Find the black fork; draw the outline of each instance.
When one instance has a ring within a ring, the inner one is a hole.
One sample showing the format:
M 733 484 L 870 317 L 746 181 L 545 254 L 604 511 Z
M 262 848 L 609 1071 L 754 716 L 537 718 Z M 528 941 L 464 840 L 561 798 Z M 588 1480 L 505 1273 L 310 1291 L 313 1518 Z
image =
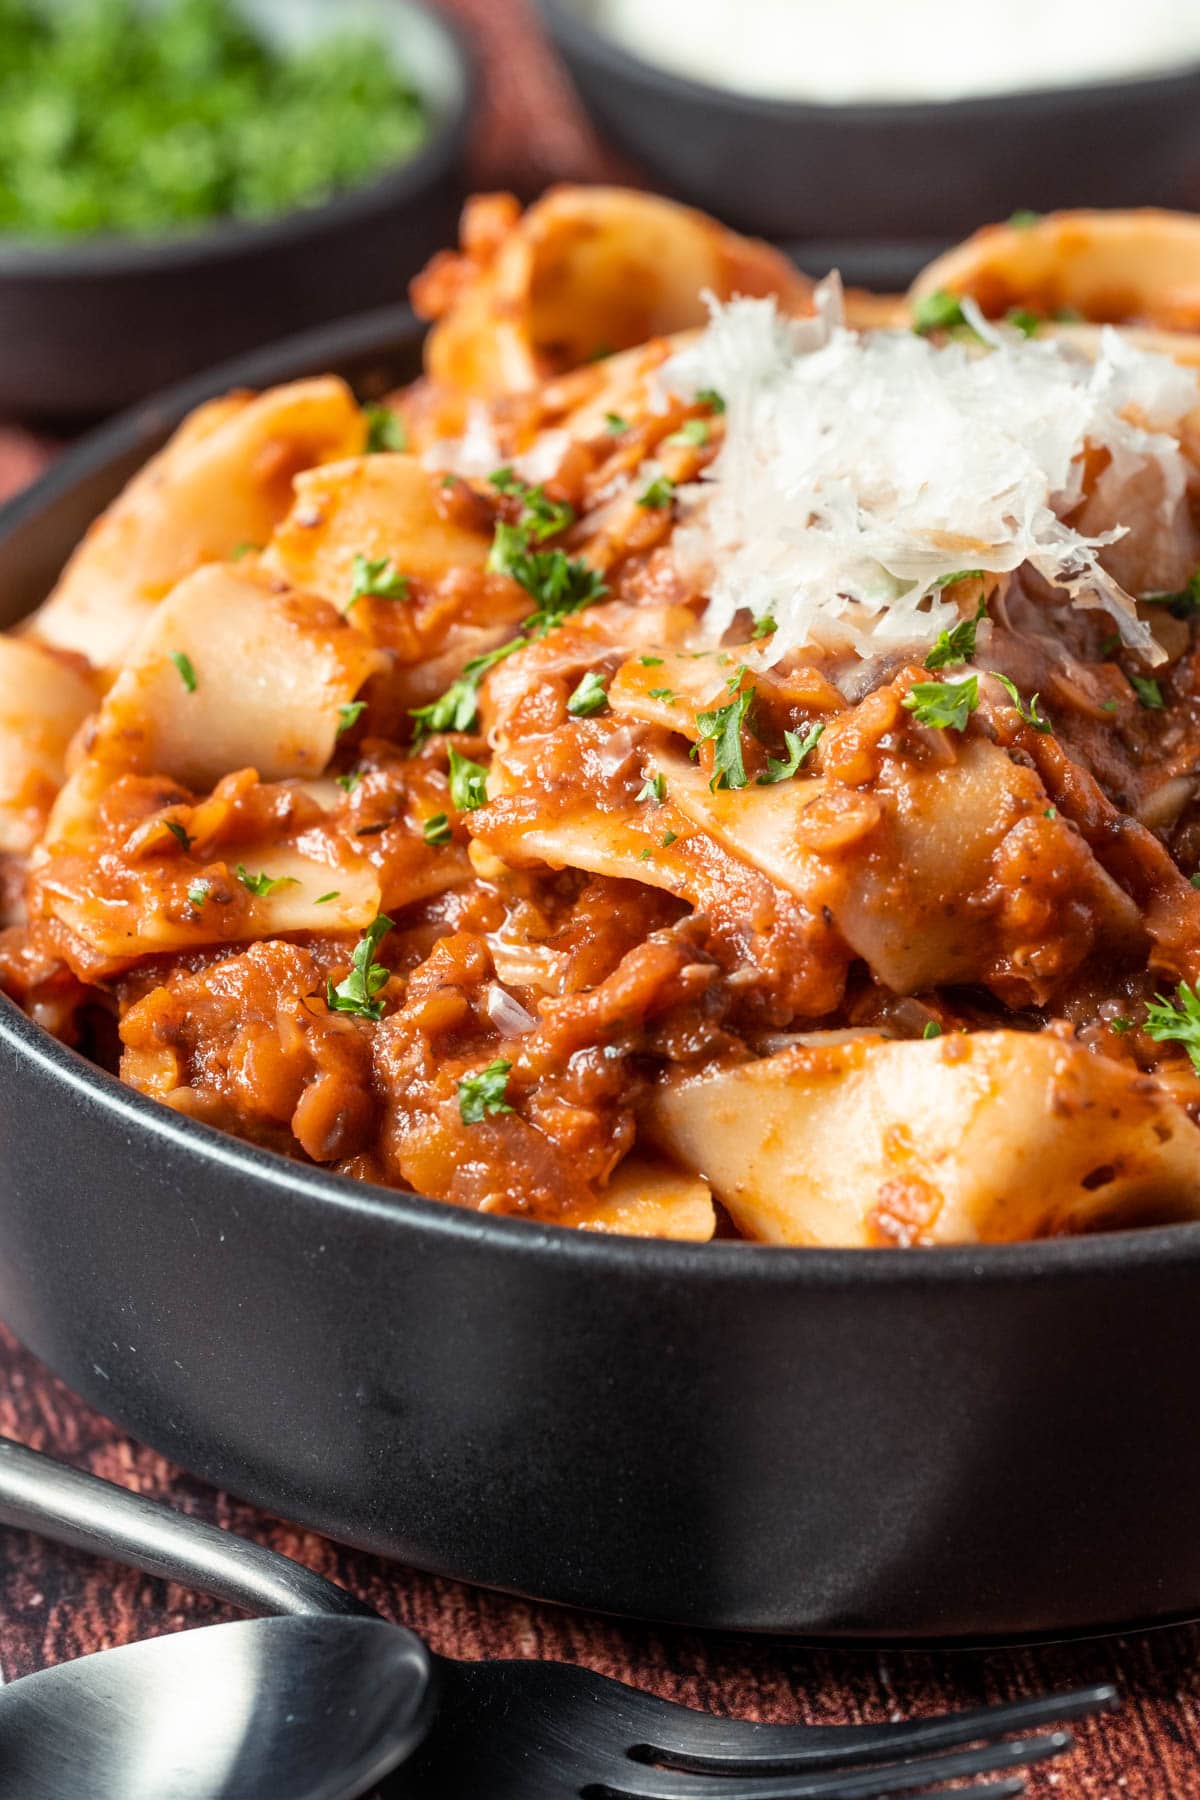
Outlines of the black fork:
M 927 1793 L 936 1784 L 1019 1769 L 1064 1753 L 1073 1743 L 1069 1732 L 1037 1728 L 1113 1706 L 1115 1689 L 1099 1686 L 906 1723 L 839 1727 L 779 1726 L 716 1718 L 667 1702 L 574 1665 L 525 1661 L 462 1663 L 440 1661 L 443 1692 L 433 1733 L 397 1779 L 395 1792 L 413 1800 L 867 1800 L 871 1796 Z M 1024 1781 L 1016 1776 L 956 1791 L 955 1800 L 996 1800 L 1022 1792 Z

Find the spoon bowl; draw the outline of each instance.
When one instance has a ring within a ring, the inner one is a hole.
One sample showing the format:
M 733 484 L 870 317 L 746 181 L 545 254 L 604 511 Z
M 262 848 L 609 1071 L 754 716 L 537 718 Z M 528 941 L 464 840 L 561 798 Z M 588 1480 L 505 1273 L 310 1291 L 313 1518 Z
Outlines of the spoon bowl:
M 426 1734 L 435 1704 L 430 1658 L 419 1640 L 402 1628 L 370 1617 L 294 1616 L 257 1619 L 205 1627 L 89 1655 L 28 1676 L 0 1690 L 0 1800 L 59 1800 L 71 1793 L 97 1800 L 260 1800 L 268 1792 L 294 1800 L 355 1800 L 402 1762 Z

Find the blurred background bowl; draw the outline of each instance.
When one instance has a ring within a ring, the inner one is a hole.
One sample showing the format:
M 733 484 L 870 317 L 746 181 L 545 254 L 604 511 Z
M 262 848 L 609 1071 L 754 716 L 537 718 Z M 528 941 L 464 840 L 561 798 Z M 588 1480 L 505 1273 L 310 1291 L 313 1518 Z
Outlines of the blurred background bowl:
M 595 0 L 537 0 L 543 19 L 588 108 L 609 136 L 671 193 L 717 214 L 730 225 L 778 240 L 918 239 L 921 246 L 898 261 L 910 274 L 923 252 L 1021 208 L 1048 210 L 1061 206 L 1195 204 L 1200 186 L 1200 66 L 1140 79 L 937 102 L 818 104 L 754 97 L 671 72 L 630 53 L 600 27 Z
M 404 298 L 406 283 L 434 251 L 453 241 L 462 193 L 461 168 L 473 91 L 472 64 L 453 25 L 419 0 L 241 0 L 238 8 L 269 43 L 287 50 L 349 28 L 366 27 L 387 44 L 426 102 L 429 132 L 416 154 L 330 199 L 259 221 L 225 221 L 157 237 L 96 236 L 35 243 L 0 236 L 0 413 L 63 424 L 106 414 L 225 358 L 298 331 Z

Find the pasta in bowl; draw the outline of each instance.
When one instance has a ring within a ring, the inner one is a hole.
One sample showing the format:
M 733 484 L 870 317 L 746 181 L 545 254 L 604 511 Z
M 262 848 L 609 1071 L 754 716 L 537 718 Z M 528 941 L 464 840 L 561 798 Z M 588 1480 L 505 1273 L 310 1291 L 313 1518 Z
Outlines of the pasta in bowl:
M 40 611 L 0 644 L 0 985 L 35 1018 L 177 1112 L 357 1179 L 469 1207 L 613 1234 L 867 1247 L 998 1241 L 1200 1217 L 1200 924 L 1196 666 L 1200 393 L 1174 305 L 1137 304 L 1156 336 L 1082 315 L 1061 321 L 1010 282 L 999 310 L 951 273 L 917 285 L 909 305 L 810 284 L 773 252 L 665 201 L 609 190 L 560 190 L 523 214 L 501 197 L 472 203 L 460 253 L 439 258 L 415 289 L 431 325 L 423 379 L 367 412 L 333 376 L 206 404 L 95 525 Z M 1165 233 L 1177 288 L 1185 226 L 1153 215 L 1137 229 Z M 1045 225 L 1035 279 L 1065 240 Z

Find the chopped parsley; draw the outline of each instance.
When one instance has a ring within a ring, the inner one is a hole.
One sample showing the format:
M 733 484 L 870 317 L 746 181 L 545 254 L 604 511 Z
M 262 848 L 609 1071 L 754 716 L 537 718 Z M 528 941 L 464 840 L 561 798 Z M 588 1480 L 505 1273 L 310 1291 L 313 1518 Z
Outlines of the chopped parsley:
M 529 639 L 519 636 L 493 650 L 471 659 L 464 667 L 462 675 L 435 701 L 419 708 L 411 709 L 410 716 L 415 721 L 417 741 L 432 733 L 455 731 L 470 732 L 478 723 L 478 691 L 484 677 L 490 669 L 513 653 L 527 645 Z
M 352 567 L 351 597 L 346 610 L 350 610 L 360 598 L 369 597 L 401 601 L 408 597 L 408 578 L 396 570 L 390 558 L 371 559 L 360 553 L 354 556 Z
M 1200 889 L 1200 872 L 1199 872 L 1189 877 L 1189 883 L 1195 888 Z
M 173 820 L 164 820 L 165 827 L 177 841 L 186 854 L 191 848 L 194 841 L 182 824 Z
M 1004 316 L 1004 321 L 1027 338 L 1035 337 L 1043 320 L 1038 315 L 1027 308 L 1010 307 Z
M 983 579 L 985 571 L 981 569 L 959 569 L 938 578 L 933 584 L 935 589 L 940 590 L 964 580 L 973 579 Z M 977 617 L 985 616 L 982 608 Z
M 530 534 L 526 527 L 499 522 L 488 560 L 488 569 L 516 580 L 537 604 L 537 610 L 521 623 L 525 633 L 541 637 L 563 622 L 565 618 L 600 599 L 608 590 L 601 574 L 579 559 L 571 559 L 560 549 L 534 551 L 529 548 Z
M 636 803 L 644 803 L 652 800 L 657 804 L 661 804 L 665 799 L 666 790 L 665 777 L 661 771 L 657 771 L 653 775 L 647 778 L 635 798 Z
M 179 651 L 173 651 L 169 653 L 171 661 L 177 670 L 187 692 L 193 695 L 197 690 L 198 682 L 194 666 L 186 653 Z
M 1008 222 L 1011 227 L 1021 230 L 1026 230 L 1035 226 L 1040 220 L 1042 215 L 1037 211 L 1026 208 L 1018 208 L 1010 216 Z
M 668 848 L 677 841 L 677 834 L 671 831 L 667 831 L 661 840 L 662 848 Z
M 487 772 L 484 767 L 461 754 L 452 744 L 449 749 L 449 768 L 450 790 L 452 802 L 459 811 L 469 811 L 478 809 L 487 803 Z
M 282 888 L 299 885 L 297 878 L 274 878 L 265 873 L 250 875 L 243 864 L 239 863 L 236 871 L 238 880 L 245 889 L 256 897 L 263 898 Z
M 314 905 L 325 905 L 340 897 L 340 890 L 332 890 L 316 898 Z
M 422 828 L 423 838 L 426 844 L 435 847 L 441 847 L 451 843 L 453 834 L 446 813 L 438 813 L 425 819 Z
M 250 554 L 259 552 L 263 546 L 249 540 L 243 540 L 233 547 L 228 559 L 233 562 L 240 561 Z
M 784 761 L 768 756 L 768 771 L 757 778 L 757 785 L 771 785 L 785 780 L 795 775 L 819 742 L 825 730 L 824 723 L 816 723 L 802 733 L 785 729 L 784 738 L 788 756 Z
M 773 635 L 778 628 L 777 622 L 771 613 L 767 611 L 755 618 L 752 633 L 752 639 L 759 640 Z
M 658 510 L 666 508 L 672 504 L 676 490 L 676 484 L 669 476 L 662 474 L 651 481 L 638 497 L 637 503 L 640 507 L 651 510 Z
M 714 389 L 706 388 L 698 391 L 696 395 L 697 404 L 706 405 L 714 414 L 721 415 L 726 411 L 726 403 L 722 395 Z
M 1108 1021 L 1109 1027 L 1116 1035 L 1121 1036 L 1133 1029 L 1135 1020 L 1122 1016 L 1112 1018 Z
M 603 679 L 593 670 L 585 674 L 568 699 L 567 712 L 574 717 L 583 718 L 594 716 L 608 708 L 608 698 Z
M 551 500 L 541 485 L 531 486 L 518 479 L 511 468 L 504 467 L 495 471 L 489 478 L 490 484 L 501 494 L 514 496 L 522 502 L 516 528 L 541 542 L 564 531 L 575 521 L 575 511 L 569 503 Z
M 347 773 L 336 776 L 335 780 L 338 786 L 348 795 L 354 792 L 363 779 L 362 771 L 355 769 Z
M 1180 982 L 1174 1004 L 1161 995 L 1155 995 L 1155 1001 L 1146 1005 L 1145 1033 L 1156 1042 L 1172 1041 L 1180 1043 L 1186 1050 L 1195 1071 L 1200 1075 L 1200 996 L 1186 983 Z
M 409 447 L 408 433 L 403 420 L 388 406 L 381 404 L 374 404 L 364 407 L 364 416 L 367 427 L 366 454 L 376 454 L 382 452 L 406 452 Z
M 699 743 L 711 742 L 714 747 L 714 771 L 709 784 L 713 792 L 721 788 L 740 789 L 749 784 L 744 762 L 741 732 L 743 725 L 755 698 L 755 690 L 751 687 L 746 689 L 727 705 L 698 714 L 696 721 L 700 734 Z
M 349 731 L 355 725 L 366 709 L 366 701 L 356 701 L 339 706 L 339 721 L 337 732 L 339 737 Z
M 607 412 L 604 416 L 605 427 L 608 432 L 614 435 L 623 433 L 629 429 L 629 422 L 621 416 L 613 412 Z
M 193 908 L 199 909 L 203 907 L 209 895 L 211 885 L 205 880 L 201 880 L 192 884 L 187 891 L 187 897 L 190 904 Z
M 383 939 L 392 928 L 393 921 L 381 913 L 368 929 L 353 952 L 350 974 L 335 987 L 331 977 L 327 982 L 326 1002 L 330 1011 L 348 1013 L 377 1021 L 383 1017 L 383 1003 L 375 997 L 390 979 L 390 971 L 376 960 L 376 954 Z
M 1059 817 L 1058 810 L 1054 805 L 1050 805 L 1043 810 L 1043 816 L 1050 821 Z
M 1141 706 L 1146 709 L 1155 711 L 1164 709 L 1164 701 L 1159 683 L 1155 679 L 1141 676 L 1135 673 L 1129 673 L 1128 678 Z
M 917 301 L 913 309 L 913 329 L 916 334 L 924 336 L 936 331 L 948 330 L 968 323 L 962 311 L 961 297 L 941 288 Z
M 673 705 L 677 697 L 673 689 L 669 687 L 661 687 L 648 690 L 648 697 L 662 700 L 669 705 Z
M 677 431 L 673 433 L 664 441 L 668 444 L 677 444 L 695 447 L 702 447 L 708 443 L 710 436 L 710 426 L 707 420 L 693 418 L 685 421 Z
M 953 729 L 960 732 L 966 729 L 969 716 L 978 706 L 978 678 L 974 675 L 952 682 L 917 683 L 913 686 L 902 702 L 905 708 L 911 711 L 917 723 L 936 729 Z
M 990 671 L 1004 688 L 1023 722 L 1042 734 L 1050 734 L 1053 728 L 1051 724 L 1039 711 L 1039 694 L 1035 693 L 1026 705 L 1019 691 L 1010 678 L 995 671 Z
M 1163 605 L 1167 606 L 1175 617 L 1183 619 L 1190 617 L 1200 612 L 1200 569 L 1196 569 L 1184 589 L 1176 592 L 1154 592 L 1142 596 L 1143 603 Z
M 664 660 L 661 656 L 643 655 L 638 658 L 639 665 L 646 668 L 661 666 Z
M 926 1023 L 922 1035 L 923 1040 L 932 1040 L 938 1038 L 942 1035 L 942 1027 L 938 1022 L 931 1020 Z
M 649 860 L 652 856 L 652 849 L 648 847 L 638 852 L 637 860 Z
M 461 1120 L 466 1124 L 478 1124 L 487 1117 L 513 1113 L 514 1109 L 507 1101 L 507 1085 L 512 1066 L 511 1062 L 498 1058 L 477 1073 L 462 1078 L 457 1085 Z
M 962 664 L 975 654 L 978 625 L 987 615 L 986 604 L 981 601 L 974 617 L 960 622 L 949 630 L 941 630 L 935 644 L 925 658 L 925 666 L 930 670 Z M 946 581 L 958 579 L 958 577 L 948 577 Z

